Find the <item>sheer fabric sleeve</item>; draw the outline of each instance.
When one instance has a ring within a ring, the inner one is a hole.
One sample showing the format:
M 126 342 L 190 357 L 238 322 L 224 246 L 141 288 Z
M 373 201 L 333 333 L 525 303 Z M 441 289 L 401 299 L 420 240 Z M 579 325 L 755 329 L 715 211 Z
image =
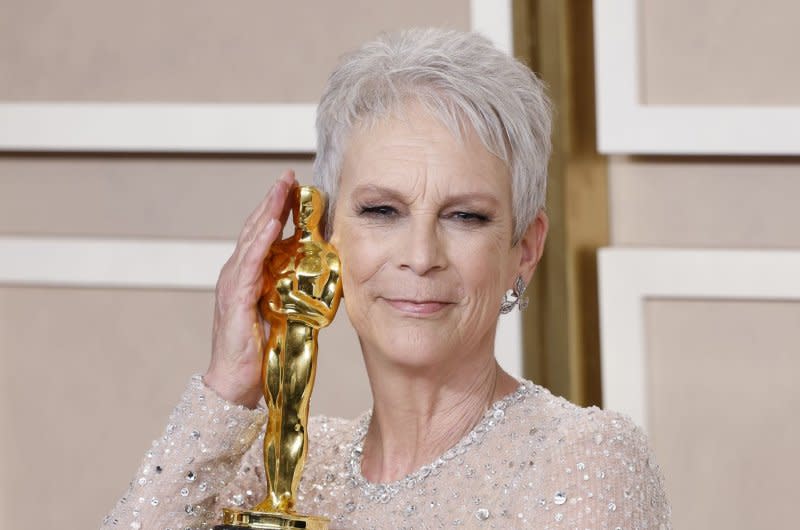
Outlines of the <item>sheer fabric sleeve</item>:
M 232 483 L 237 483 L 244 492 L 250 488 L 250 482 L 257 483 L 258 477 L 253 473 L 244 473 L 244 462 L 257 458 L 248 454 L 261 452 L 260 444 L 254 444 L 266 420 L 266 412 L 262 409 L 253 410 L 226 402 L 204 384 L 200 375 L 194 376 L 171 415 L 163 435 L 152 442 L 152 447 L 147 451 L 128 490 L 102 522 L 102 529 L 119 528 L 139 530 L 164 529 L 208 528 L 220 522 L 222 505 L 230 505 L 229 499 L 222 498 L 222 492 L 230 491 Z
M 558 444 L 561 449 L 554 473 L 553 485 L 557 488 L 552 494 L 553 509 L 552 514 L 554 528 L 643 529 L 666 530 L 671 529 L 669 504 L 666 497 L 662 475 L 649 448 L 645 434 L 628 417 L 594 408 L 575 419 L 575 424 L 562 426 L 562 438 Z

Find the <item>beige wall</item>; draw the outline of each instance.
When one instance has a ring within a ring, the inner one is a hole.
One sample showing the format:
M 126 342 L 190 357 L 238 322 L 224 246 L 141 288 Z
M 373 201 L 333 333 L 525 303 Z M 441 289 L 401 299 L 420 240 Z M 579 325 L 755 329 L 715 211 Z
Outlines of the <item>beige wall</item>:
M 641 65 L 643 70 L 641 93 L 644 102 L 656 104 L 765 105 L 800 105 L 800 76 L 796 67 L 798 45 L 797 36 L 797 22 L 800 17 L 800 3 L 789 0 L 732 1 L 727 0 L 639 0 L 640 16 Z
M 28 528 L 30 513 L 38 513 L 39 525 L 75 530 L 95 527 L 127 486 L 141 455 L 158 434 L 190 375 L 202 371 L 208 362 L 213 293 L 206 291 L 59 288 L 0 285 L 0 460 L 0 528 Z M 312 102 L 318 99 L 324 80 L 340 54 L 380 32 L 410 26 L 470 27 L 468 0 L 296 2 L 249 0 L 223 4 L 213 1 L 112 3 L 96 0 L 70 4 L 54 1 L 8 0 L 0 6 L 0 101 Z M 229 239 L 236 236 L 242 221 L 285 167 L 295 167 L 301 182 L 311 182 L 311 156 L 252 155 L 246 156 L 205 155 L 0 153 L 0 236 L 81 236 L 118 238 Z M 351 417 L 370 406 L 370 395 L 356 338 L 342 310 L 332 327 L 322 331 L 317 386 L 311 412 Z
M 710 528 L 745 529 L 795 525 L 792 508 L 793 477 L 800 471 L 793 454 L 800 436 L 792 418 L 799 404 L 794 375 L 800 371 L 800 302 L 681 300 L 651 300 L 645 305 L 648 418 L 651 440 L 664 470 L 673 507 L 675 528 Z M 609 158 L 609 191 L 612 246 L 623 247 L 774 249 L 800 249 L 800 157 L 750 157 L 616 156 Z M 800 71 L 794 65 L 800 38 L 795 26 L 800 12 L 794 0 L 771 0 L 763 2 L 728 2 L 724 0 L 640 0 L 641 94 L 645 104 L 800 105 Z
M 800 427 L 794 419 L 800 403 L 796 382 L 800 336 L 800 302 L 652 300 L 646 304 L 648 385 L 650 389 L 648 423 L 654 447 L 665 474 L 674 511 L 673 528 L 742 529 L 792 527 L 796 518 L 795 497 L 798 466 L 793 457 L 800 444 Z
M 648 247 L 749 248 L 800 248 L 800 209 L 797 204 L 800 193 L 800 158 L 677 157 L 632 157 L 616 156 L 609 159 L 609 189 L 611 238 L 614 245 Z
M 289 167 L 294 168 L 299 179 L 308 184 L 311 179 L 311 157 L 291 158 L 276 156 L 156 156 L 152 155 L 126 156 L 29 154 L 0 157 L 0 179 L 4 192 L 0 196 L 0 234 L 112 237 L 196 238 L 234 239 L 247 215 L 260 201 L 280 172 Z
M 288 2 L 280 0 L 239 0 L 229 5 L 210 0 L 114 2 L 83 0 L 78 5 L 57 0 L 7 0 L 0 9 L 0 59 L 5 79 L 0 85 L 0 100 L 129 101 L 289 102 L 317 101 L 326 77 L 339 56 L 378 33 L 411 26 L 432 25 L 465 28 L 469 27 L 467 0 L 426 1 L 420 0 L 398 2 L 353 0 Z

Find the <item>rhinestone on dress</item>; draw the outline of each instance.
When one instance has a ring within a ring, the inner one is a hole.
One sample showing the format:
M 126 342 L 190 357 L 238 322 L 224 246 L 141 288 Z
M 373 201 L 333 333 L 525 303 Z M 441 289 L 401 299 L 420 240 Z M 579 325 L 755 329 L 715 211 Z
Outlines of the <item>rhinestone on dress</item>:
M 347 482 L 359 488 L 366 497 L 373 501 L 387 503 L 399 492 L 408 481 L 413 481 L 413 485 L 420 485 L 427 477 L 438 475 L 441 467 L 454 459 L 442 457 L 399 480 L 388 484 L 379 484 L 371 483 L 361 474 L 361 463 L 363 452 L 363 443 L 368 430 L 372 415 L 371 411 L 364 415 L 356 429 L 354 438 L 350 445 L 350 457 L 347 465 L 348 475 Z M 505 416 L 505 410 L 511 405 L 521 401 L 533 391 L 533 384 L 529 381 L 522 381 L 516 391 L 492 404 L 479 423 L 452 448 L 444 454 L 464 455 L 469 448 L 482 443 L 486 433 L 500 424 L 500 420 Z
M 670 530 L 670 513 L 657 467 L 651 459 L 645 436 L 629 419 L 615 413 L 577 407 L 526 381 L 520 389 L 489 407 L 466 436 L 425 466 L 393 483 L 372 485 L 362 476 L 360 466 L 369 413 L 354 421 L 314 416 L 309 423 L 309 457 L 297 500 L 297 510 L 328 516 L 335 528 L 387 528 L 398 530 L 458 526 L 464 528 L 628 528 L 634 520 L 643 528 Z M 161 530 L 209 529 L 217 520 L 222 507 L 245 506 L 263 493 L 262 431 L 266 416 L 264 409 L 252 410 L 230 405 L 226 411 L 223 401 L 197 381 L 186 393 L 168 421 L 174 426 L 170 435 L 157 438 L 139 468 L 128 492 L 104 521 L 103 530 L 149 529 L 147 521 L 168 520 Z M 191 441 L 195 430 L 203 441 Z

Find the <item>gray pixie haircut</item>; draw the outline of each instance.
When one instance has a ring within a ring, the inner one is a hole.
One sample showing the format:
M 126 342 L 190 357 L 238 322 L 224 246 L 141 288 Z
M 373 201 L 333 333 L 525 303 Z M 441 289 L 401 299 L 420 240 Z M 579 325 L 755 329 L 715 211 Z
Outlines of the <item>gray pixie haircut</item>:
M 320 102 L 316 121 L 317 135 L 317 154 L 314 164 L 314 183 L 328 195 L 327 228 L 330 235 L 343 160 L 349 137 L 356 127 L 369 126 L 416 101 L 443 123 L 459 139 L 470 125 L 487 150 L 505 163 L 511 174 L 514 228 L 513 243 L 518 242 L 545 202 L 547 167 L 551 149 L 551 107 L 542 83 L 527 66 L 499 50 L 487 39 L 474 33 L 450 30 L 416 28 L 381 36 L 344 57 L 329 77 Z

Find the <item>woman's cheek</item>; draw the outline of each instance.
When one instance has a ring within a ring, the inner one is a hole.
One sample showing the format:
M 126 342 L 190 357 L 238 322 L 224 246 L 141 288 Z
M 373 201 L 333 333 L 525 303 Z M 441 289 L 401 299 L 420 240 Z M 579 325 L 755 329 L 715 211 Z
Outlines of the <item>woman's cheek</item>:
M 459 271 L 464 290 L 469 294 L 469 309 L 467 313 L 467 325 L 476 331 L 494 323 L 498 319 L 500 301 L 505 290 L 504 286 L 508 269 L 509 253 L 503 241 L 496 241 L 500 238 L 488 237 L 463 243 L 460 247 L 461 250 L 457 259 L 459 266 Z
M 378 288 L 375 277 L 377 272 L 381 267 L 382 259 L 381 238 L 373 238 L 361 231 L 342 231 L 340 254 L 343 266 L 343 287 L 349 316 L 353 319 L 369 311 L 369 307 L 374 300 L 376 288 Z
M 370 280 L 382 266 L 386 261 L 385 251 L 386 239 L 379 234 L 364 233 L 364 231 L 360 231 L 349 235 L 346 245 L 347 251 L 347 255 L 354 257 L 349 261 L 349 274 L 354 281 L 358 283 L 364 283 Z
M 466 321 L 463 327 L 469 332 L 481 335 L 489 328 L 495 324 L 499 315 L 498 311 L 499 307 L 499 298 L 495 301 L 495 296 L 496 286 L 482 285 L 473 291 L 470 307 L 466 316 Z

